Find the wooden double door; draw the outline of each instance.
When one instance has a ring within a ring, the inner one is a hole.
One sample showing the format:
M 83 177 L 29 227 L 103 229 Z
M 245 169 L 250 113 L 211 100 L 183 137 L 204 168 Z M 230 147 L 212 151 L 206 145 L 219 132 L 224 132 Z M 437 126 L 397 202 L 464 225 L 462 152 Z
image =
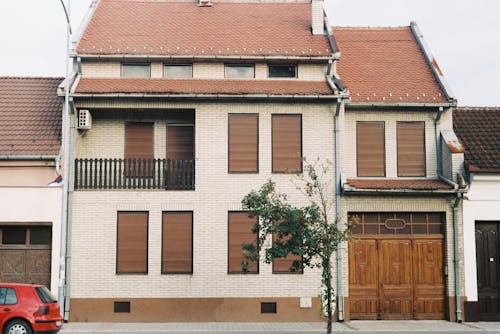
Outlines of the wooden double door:
M 445 285 L 443 260 L 444 250 L 442 238 L 402 239 L 403 238 L 392 239 L 388 238 L 370 239 L 353 239 L 349 243 L 349 306 L 351 319 L 444 319 L 446 314 L 445 301 Z
M 476 256 L 477 278 L 479 313 L 480 320 L 485 321 L 500 321 L 500 237 L 500 222 L 476 222 L 475 228 L 476 244 Z

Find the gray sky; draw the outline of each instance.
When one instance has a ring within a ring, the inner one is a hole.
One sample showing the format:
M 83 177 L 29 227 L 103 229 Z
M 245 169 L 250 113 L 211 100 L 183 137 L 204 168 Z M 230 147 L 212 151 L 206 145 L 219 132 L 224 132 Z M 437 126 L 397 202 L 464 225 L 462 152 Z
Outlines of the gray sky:
M 417 22 L 424 37 L 438 62 L 460 105 L 500 106 L 500 0 L 325 0 L 325 7 L 331 24 L 338 26 L 407 26 L 413 19 Z M 0 43 L 2 47 L 0 57 L 0 75 L 40 76 L 65 76 L 65 20 L 63 11 L 59 0 L 0 0 Z M 73 29 L 77 30 L 92 0 L 71 0 L 71 14 Z

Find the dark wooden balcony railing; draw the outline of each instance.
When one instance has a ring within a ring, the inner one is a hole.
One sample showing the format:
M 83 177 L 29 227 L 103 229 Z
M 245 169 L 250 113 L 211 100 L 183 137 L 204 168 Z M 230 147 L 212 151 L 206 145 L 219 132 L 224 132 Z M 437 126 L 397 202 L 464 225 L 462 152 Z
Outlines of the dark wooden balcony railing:
M 195 186 L 195 160 L 153 159 L 86 159 L 75 159 L 75 181 L 74 186 L 75 190 L 128 189 L 152 190 L 156 189 L 175 190 L 194 190 Z

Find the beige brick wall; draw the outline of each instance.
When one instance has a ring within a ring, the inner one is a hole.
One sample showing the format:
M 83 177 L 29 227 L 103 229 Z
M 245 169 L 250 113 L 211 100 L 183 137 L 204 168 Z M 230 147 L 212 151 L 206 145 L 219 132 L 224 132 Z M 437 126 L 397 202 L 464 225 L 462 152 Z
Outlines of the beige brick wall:
M 356 121 L 384 121 L 385 127 L 386 177 L 393 178 L 397 178 L 397 154 L 396 125 L 397 121 L 425 121 L 425 140 L 426 162 L 426 177 L 437 177 L 436 145 L 434 123 L 435 113 L 423 112 L 396 111 L 392 112 L 376 112 L 372 110 L 364 111 L 347 111 L 345 114 L 345 121 L 342 136 L 342 168 L 348 178 L 357 177 L 356 152 Z
M 319 270 L 306 269 L 303 275 L 273 275 L 271 265 L 261 263 L 259 275 L 227 275 L 227 210 L 241 210 L 240 199 L 252 189 L 258 189 L 270 176 L 277 182 L 280 190 L 289 194 L 292 203 L 305 204 L 302 196 L 294 187 L 292 174 L 271 174 L 271 113 L 301 113 L 303 118 L 303 152 L 310 160 L 318 156 L 333 158 L 332 107 L 323 105 L 283 104 L 274 103 L 264 104 L 226 104 L 222 103 L 204 104 L 168 104 L 160 102 L 145 104 L 135 104 L 134 107 L 167 108 L 194 108 L 196 112 L 196 191 L 75 191 L 73 204 L 72 245 L 72 297 L 117 297 L 122 296 L 142 298 L 155 297 L 189 297 L 318 296 L 321 277 Z M 116 236 L 116 218 L 118 210 L 149 210 L 149 273 L 145 275 L 115 275 Z M 194 273 L 190 275 L 161 275 L 161 213 L 165 210 L 192 210 L 194 214 Z M 259 113 L 259 174 L 227 174 L 227 113 L 247 113 Z M 94 119 L 93 129 L 77 139 L 79 156 L 101 154 L 123 153 L 123 122 Z M 155 147 L 164 142 L 165 126 L 160 123 L 155 125 Z M 94 102 L 77 107 L 106 107 L 105 103 Z M 130 106 L 122 102 L 109 104 L 118 108 Z M 335 191 L 330 188 L 329 193 L 332 197 Z
M 82 62 L 82 77 L 107 78 L 120 77 L 121 73 L 121 62 Z M 195 62 L 193 65 L 193 78 L 206 79 L 224 79 L 225 74 L 224 63 L 209 63 Z M 326 72 L 326 65 L 310 64 L 298 64 L 298 80 L 315 81 L 325 81 L 324 77 Z M 263 63 L 255 63 L 255 78 L 259 80 L 264 80 L 269 79 L 268 76 L 267 64 Z M 151 78 L 163 78 L 163 62 L 151 62 Z

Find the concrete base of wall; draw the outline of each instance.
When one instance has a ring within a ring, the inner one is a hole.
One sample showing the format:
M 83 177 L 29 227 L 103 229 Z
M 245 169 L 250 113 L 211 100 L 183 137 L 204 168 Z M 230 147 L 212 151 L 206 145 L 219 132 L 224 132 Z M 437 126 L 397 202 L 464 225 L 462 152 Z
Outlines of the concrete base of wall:
M 320 297 L 312 298 L 312 306 L 308 308 L 300 308 L 299 297 L 277 298 L 269 298 L 143 298 L 72 298 L 70 302 L 70 321 L 79 322 L 310 322 L 323 321 L 320 312 Z M 130 313 L 114 313 L 114 302 L 130 302 Z M 261 313 L 261 302 L 276 302 L 276 313 Z
M 455 296 L 448 296 L 448 318 L 450 322 L 455 322 L 457 321 L 456 312 L 456 300 Z M 467 300 L 467 297 L 463 296 L 461 296 L 461 321 L 464 321 L 464 304 Z

